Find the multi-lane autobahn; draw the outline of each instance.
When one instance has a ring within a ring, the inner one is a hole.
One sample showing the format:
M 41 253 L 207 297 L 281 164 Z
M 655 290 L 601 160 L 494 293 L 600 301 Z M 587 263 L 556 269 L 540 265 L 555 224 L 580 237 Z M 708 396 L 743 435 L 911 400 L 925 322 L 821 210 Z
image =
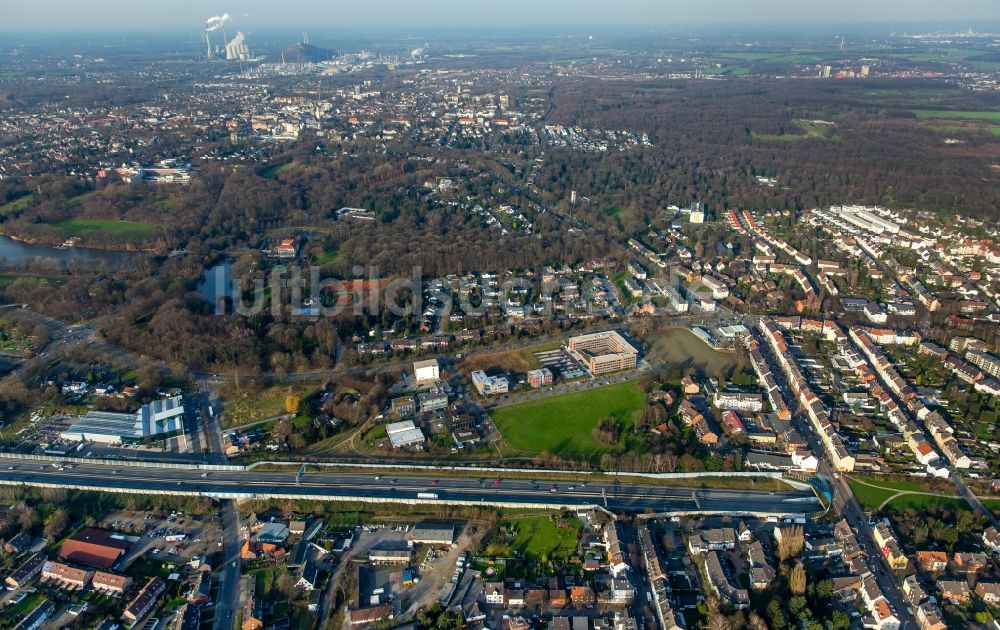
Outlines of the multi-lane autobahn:
M 398 502 L 441 502 L 550 507 L 602 506 L 611 511 L 630 512 L 673 512 L 737 514 L 789 514 L 814 512 L 820 508 L 813 492 L 806 490 L 779 492 L 679 487 L 632 480 L 557 481 L 549 478 L 535 480 L 494 477 L 468 477 L 335 472 L 307 473 L 244 470 L 206 471 L 195 468 L 142 467 L 111 463 L 81 463 L 66 465 L 42 461 L 0 461 L 0 482 L 8 484 L 51 485 L 92 490 L 198 495 L 220 498 L 296 498 Z

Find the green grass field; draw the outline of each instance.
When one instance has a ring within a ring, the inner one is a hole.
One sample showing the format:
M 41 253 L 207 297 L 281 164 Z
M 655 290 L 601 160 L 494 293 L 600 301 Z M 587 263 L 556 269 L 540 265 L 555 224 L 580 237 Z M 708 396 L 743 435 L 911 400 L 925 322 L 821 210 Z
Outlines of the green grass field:
M 895 490 L 874 488 L 857 483 L 855 480 L 851 479 L 849 483 L 853 492 L 865 510 L 875 510 L 886 500 L 895 494 Z
M 272 179 L 277 177 L 280 175 L 289 171 L 296 166 L 294 160 L 283 164 L 274 165 L 266 168 L 261 172 L 261 176 Z
M 576 518 L 570 519 L 562 527 L 547 515 L 514 519 L 502 522 L 501 526 L 512 528 L 516 533 L 510 549 L 529 557 L 542 561 L 568 558 L 576 549 L 580 523 Z
M 12 283 L 17 280 L 22 280 L 26 282 L 30 282 L 32 284 L 40 284 L 44 282 L 48 282 L 46 279 L 33 276 L 23 276 L 12 274 L 4 274 L 0 276 L 0 285 Z
M 65 203 L 65 207 L 72 208 L 78 207 L 89 197 L 95 195 L 98 191 L 91 191 L 84 193 L 68 198 Z
M 865 485 L 852 478 L 848 481 L 853 492 L 865 510 L 876 510 L 887 500 L 900 491 L 925 492 L 934 492 L 933 489 L 919 482 L 900 480 L 887 480 L 871 478 L 864 478 L 865 483 L 872 485 Z M 922 509 L 933 504 L 952 509 L 969 509 L 968 505 L 963 499 L 916 494 L 898 496 L 887 504 L 885 509 L 897 511 L 903 511 L 909 509 Z M 875 485 L 880 487 L 870 487 Z
M 152 224 L 140 222 L 91 219 L 70 219 L 51 224 L 62 231 L 65 236 L 70 237 L 95 232 L 118 236 L 124 238 L 144 238 L 157 228 Z
M 321 256 L 316 259 L 316 264 L 320 265 L 329 264 L 335 261 L 339 254 L 339 250 L 335 249 L 330 250 L 325 250 L 322 256 Z
M 549 452 L 563 456 L 588 457 L 617 450 L 617 448 L 600 443 L 592 437 L 592 430 L 603 417 L 614 416 L 621 422 L 624 435 L 633 425 L 632 414 L 644 406 L 644 395 L 631 381 L 503 407 L 493 412 L 493 419 L 508 445 L 514 449 L 527 452 Z
M 995 111 L 939 110 L 915 109 L 913 112 L 919 120 L 937 119 L 966 120 L 972 120 L 996 123 L 1000 123 L 1000 112 Z
M 721 372 L 727 372 L 735 365 L 736 359 L 735 353 L 716 351 L 696 336 L 686 328 L 673 328 L 657 335 L 653 341 L 651 353 L 655 358 L 670 364 L 683 371 L 692 368 L 701 373 L 711 375 Z
M 921 495 L 902 495 L 888 503 L 886 507 L 888 510 L 901 512 L 911 509 L 918 511 L 924 510 L 931 506 L 940 506 L 941 508 L 953 511 L 958 510 L 970 510 L 971 508 L 965 499 L 940 497 Z
M 34 194 L 27 194 L 7 203 L 0 205 L 0 216 L 22 211 L 28 207 L 34 202 L 35 198 Z

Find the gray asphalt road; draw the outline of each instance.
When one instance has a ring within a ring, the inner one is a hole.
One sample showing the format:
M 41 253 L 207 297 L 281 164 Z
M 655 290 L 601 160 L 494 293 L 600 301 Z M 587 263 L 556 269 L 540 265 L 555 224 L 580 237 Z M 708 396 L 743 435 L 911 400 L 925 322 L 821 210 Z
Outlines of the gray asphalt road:
M 241 565 L 240 552 L 242 541 L 240 533 L 240 524 L 235 502 L 231 500 L 225 500 L 222 506 L 222 539 L 223 543 L 222 556 L 221 576 L 215 614 L 215 627 L 219 630 L 232 630 L 235 626 L 238 615 Z
M 753 512 L 779 514 L 815 511 L 820 505 L 810 491 L 778 492 L 683 488 L 625 481 L 613 483 L 604 480 L 592 483 L 539 481 L 487 478 L 470 478 L 332 473 L 308 473 L 298 481 L 294 472 L 232 472 L 116 466 L 110 463 L 78 464 L 69 469 L 60 469 L 38 462 L 18 462 L 0 467 L 0 480 L 17 483 L 50 483 L 107 489 L 148 490 L 179 494 L 200 493 L 218 497 L 247 493 L 260 497 L 298 495 L 363 500 L 375 498 L 390 500 L 417 500 L 417 493 L 432 493 L 440 500 L 473 501 L 567 506 L 602 505 L 613 511 L 640 512 L 646 511 L 703 510 L 731 513 Z M 226 534 L 224 541 L 235 539 Z

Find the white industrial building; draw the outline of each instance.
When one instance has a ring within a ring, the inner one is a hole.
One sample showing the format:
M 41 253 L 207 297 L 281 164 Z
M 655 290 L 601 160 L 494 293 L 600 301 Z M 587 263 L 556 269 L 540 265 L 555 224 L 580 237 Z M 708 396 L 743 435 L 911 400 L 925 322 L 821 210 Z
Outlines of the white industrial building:
M 184 414 L 183 398 L 179 395 L 146 403 L 135 413 L 127 413 L 92 411 L 81 417 L 60 435 L 63 439 L 77 441 L 91 441 L 103 443 L 138 443 L 147 438 L 162 438 L 183 432 Z
M 428 359 L 430 360 L 416 361 L 413 363 L 414 375 L 418 383 L 425 382 L 436 382 L 440 376 L 439 365 L 437 359 Z
M 387 434 L 394 449 L 421 444 L 425 441 L 424 435 L 411 420 L 401 421 L 402 422 L 391 423 L 386 426 Z

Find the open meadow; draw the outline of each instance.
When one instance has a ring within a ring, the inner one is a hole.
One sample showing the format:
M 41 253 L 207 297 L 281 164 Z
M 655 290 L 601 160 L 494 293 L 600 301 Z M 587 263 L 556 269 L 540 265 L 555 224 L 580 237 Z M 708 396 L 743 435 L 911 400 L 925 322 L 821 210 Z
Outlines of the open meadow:
M 508 446 L 516 450 L 533 453 L 547 452 L 568 457 L 588 457 L 618 450 L 620 446 L 611 446 L 600 443 L 592 435 L 592 430 L 602 418 L 613 416 L 620 422 L 623 435 L 633 426 L 633 413 L 643 408 L 645 396 L 632 381 L 617 384 L 570 393 L 499 408 L 492 413 L 493 420 Z

